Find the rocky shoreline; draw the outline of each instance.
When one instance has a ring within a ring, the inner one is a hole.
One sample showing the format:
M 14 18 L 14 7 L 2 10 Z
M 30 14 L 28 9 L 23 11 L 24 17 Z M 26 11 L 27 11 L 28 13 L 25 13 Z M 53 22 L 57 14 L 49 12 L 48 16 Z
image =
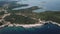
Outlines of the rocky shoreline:
M 46 23 L 50 23 L 55 24 L 59 26 L 60 26 L 60 24 L 56 23 L 57 22 L 48 21 L 43 24 L 5 24 L 0 26 L 0 28 L 2 28 L 6 26 L 7 27 L 15 27 L 13 26 L 18 27 L 20 27 L 21 26 L 25 28 L 29 28 L 41 26 L 45 24 Z
M 6 26 L 9 27 L 15 27 L 13 26 L 18 27 L 20 27 L 21 26 L 25 28 L 29 28 L 33 27 L 42 26 L 44 24 L 9 24 L 7 25 L 6 23 L 5 25 L 1 25 L 0 28 L 2 28 Z

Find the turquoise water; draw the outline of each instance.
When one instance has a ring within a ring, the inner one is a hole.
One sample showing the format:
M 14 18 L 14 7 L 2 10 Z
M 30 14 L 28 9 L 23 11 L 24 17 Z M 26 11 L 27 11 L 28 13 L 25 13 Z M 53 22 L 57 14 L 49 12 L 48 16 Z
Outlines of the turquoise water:
M 7 27 L 0 29 L 0 34 L 60 34 L 60 27 L 54 24 L 50 23 L 51 24 L 44 24 L 43 26 L 39 27 L 28 28 L 18 27 Z

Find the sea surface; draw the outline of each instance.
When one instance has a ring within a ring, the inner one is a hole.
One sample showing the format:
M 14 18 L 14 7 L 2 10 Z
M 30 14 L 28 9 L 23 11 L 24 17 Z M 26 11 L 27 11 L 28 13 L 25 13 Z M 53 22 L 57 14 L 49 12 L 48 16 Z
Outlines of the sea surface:
M 43 9 L 34 10 L 34 12 L 40 12 L 48 10 L 53 11 L 60 11 L 60 0 L 0 0 L 1 1 L 18 1 L 19 4 L 28 4 L 30 6 L 16 8 L 14 9 L 25 9 L 33 6 L 37 6 L 42 8 Z
M 0 34 L 60 34 L 60 26 L 50 23 L 49 24 L 45 24 L 42 26 L 29 28 L 25 28 L 21 26 L 22 27 L 5 27 L 1 29 L 0 30 Z
M 28 4 L 30 6 L 24 7 L 16 8 L 19 9 L 24 8 L 22 9 L 27 8 L 34 6 L 42 7 L 42 9 L 35 10 L 34 12 L 39 12 L 47 10 L 56 11 L 60 11 L 60 0 L 18 0 L 19 2 L 17 3 L 24 4 Z

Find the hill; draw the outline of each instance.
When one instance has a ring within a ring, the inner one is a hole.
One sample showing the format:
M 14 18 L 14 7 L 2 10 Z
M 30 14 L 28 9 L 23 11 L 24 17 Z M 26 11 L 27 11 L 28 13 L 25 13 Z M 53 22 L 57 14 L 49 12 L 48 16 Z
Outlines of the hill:
M 49 21 L 49 20 L 60 23 L 60 11 L 46 11 L 44 12 L 38 13 L 38 18 L 40 18 L 42 20 Z

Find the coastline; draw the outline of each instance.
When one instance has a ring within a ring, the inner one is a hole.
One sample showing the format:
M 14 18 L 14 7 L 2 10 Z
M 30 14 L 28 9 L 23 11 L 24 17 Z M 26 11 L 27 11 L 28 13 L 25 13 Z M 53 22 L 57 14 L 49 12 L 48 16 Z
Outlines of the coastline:
M 25 28 L 30 28 L 40 26 L 44 25 L 42 24 L 14 24 L 16 27 L 21 26 Z
M 46 23 L 50 23 L 51 22 L 52 24 L 56 24 L 56 25 L 60 26 L 60 24 L 52 21 L 46 21 L 45 23 L 40 24 L 41 23 L 35 24 L 14 24 L 16 23 L 12 24 L 8 23 L 8 24 L 1 25 L 0 28 L 4 28 L 5 26 L 10 27 L 15 27 L 13 26 L 17 27 L 20 27 L 21 26 L 25 28 L 29 28 L 41 26 L 45 24 Z
M 29 28 L 41 26 L 45 24 L 45 23 L 49 23 L 52 22 L 50 23 L 55 24 L 59 26 L 60 26 L 60 24 L 52 21 L 48 21 L 44 22 L 42 20 L 42 23 L 34 24 L 11 24 L 7 26 L 11 27 L 9 26 L 14 26 L 18 27 L 21 26 L 25 28 Z
M 40 26 L 44 25 L 42 24 L 7 24 L 9 25 L 4 24 L 6 25 L 1 25 L 0 28 L 2 28 L 6 26 L 11 27 L 16 26 L 17 27 L 21 26 L 25 28 L 30 28 Z

